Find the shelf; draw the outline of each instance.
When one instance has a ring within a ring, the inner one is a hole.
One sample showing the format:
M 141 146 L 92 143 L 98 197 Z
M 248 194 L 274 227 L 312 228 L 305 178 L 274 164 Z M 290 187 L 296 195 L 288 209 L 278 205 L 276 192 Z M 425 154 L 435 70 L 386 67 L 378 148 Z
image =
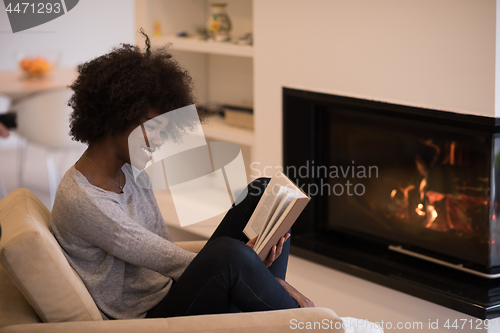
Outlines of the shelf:
M 153 47 L 163 47 L 168 43 L 172 43 L 172 49 L 179 51 L 186 51 L 200 53 L 217 54 L 222 55 L 246 57 L 253 57 L 253 46 L 245 45 L 241 45 L 225 42 L 220 42 L 202 41 L 194 37 L 184 37 L 166 36 L 164 37 L 154 37 L 151 39 Z
M 241 145 L 249 146 L 253 146 L 254 142 L 254 132 L 251 130 L 233 126 L 227 125 L 222 117 L 218 116 L 213 116 L 208 118 L 206 122 L 203 126 L 204 135 L 209 138 L 226 142 L 232 142 Z

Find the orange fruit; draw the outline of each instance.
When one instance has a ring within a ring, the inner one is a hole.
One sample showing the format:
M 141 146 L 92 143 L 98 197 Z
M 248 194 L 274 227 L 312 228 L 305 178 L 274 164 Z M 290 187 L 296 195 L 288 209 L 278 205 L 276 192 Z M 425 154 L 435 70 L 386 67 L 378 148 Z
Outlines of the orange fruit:
M 28 71 L 28 69 L 31 63 L 31 60 L 28 58 L 23 58 L 20 63 L 20 66 L 22 70 L 27 71 Z
M 39 75 L 48 73 L 51 69 L 51 65 L 49 61 L 42 57 L 38 56 L 32 59 L 26 58 L 24 58 L 20 63 L 20 67 L 29 74 L 37 74 Z

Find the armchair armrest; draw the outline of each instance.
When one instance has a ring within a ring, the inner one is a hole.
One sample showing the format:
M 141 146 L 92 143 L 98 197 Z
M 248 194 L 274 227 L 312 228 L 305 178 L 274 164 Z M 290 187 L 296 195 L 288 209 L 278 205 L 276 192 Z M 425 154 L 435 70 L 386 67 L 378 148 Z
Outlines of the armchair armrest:
M 37 333 L 64 333 L 68 332 L 81 333 L 109 333 L 113 332 L 130 333 L 140 333 L 144 332 L 157 333 L 203 332 L 222 333 L 240 332 L 245 333 L 276 333 L 293 331 L 294 323 L 316 323 L 317 330 L 323 332 L 333 332 L 344 333 L 342 326 L 342 320 L 331 309 L 323 308 L 303 308 L 297 309 L 242 313 L 178 317 L 162 319 L 143 319 L 79 322 L 51 323 L 28 324 L 9 326 L 1 329 L 0 333 L 20 333 L 24 332 Z
M 198 253 L 203 247 L 206 243 L 208 241 L 203 240 L 201 241 L 189 241 L 175 242 L 175 244 L 183 249 L 191 252 Z

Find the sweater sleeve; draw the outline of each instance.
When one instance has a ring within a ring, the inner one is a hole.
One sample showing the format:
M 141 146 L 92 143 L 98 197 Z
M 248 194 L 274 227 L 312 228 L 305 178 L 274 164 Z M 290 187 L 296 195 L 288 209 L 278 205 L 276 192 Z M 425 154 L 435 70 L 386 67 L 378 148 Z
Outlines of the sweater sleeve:
M 155 271 L 163 275 L 177 280 L 196 254 L 182 249 L 163 237 L 149 230 L 126 214 L 119 203 L 108 197 L 102 196 L 93 200 L 89 198 L 77 206 L 73 205 L 74 209 L 82 210 L 72 216 L 84 216 L 86 219 L 71 222 L 71 232 L 89 243 L 130 264 Z

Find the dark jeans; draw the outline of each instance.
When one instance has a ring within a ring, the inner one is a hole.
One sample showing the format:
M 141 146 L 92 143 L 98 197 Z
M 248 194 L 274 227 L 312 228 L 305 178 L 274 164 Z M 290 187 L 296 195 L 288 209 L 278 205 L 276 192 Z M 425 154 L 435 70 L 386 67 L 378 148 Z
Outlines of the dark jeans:
M 248 241 L 242 232 L 254 210 L 269 180 L 265 178 L 259 178 L 248 185 L 248 194 L 242 202 L 230 209 L 203 249 L 197 255 L 178 280 L 173 285 L 163 300 L 147 313 L 147 318 L 226 313 L 241 311 L 245 312 L 295 308 L 299 307 L 298 302 L 290 296 L 274 277 L 285 278 L 290 243 L 290 239 L 285 242 L 281 254 L 268 269 L 259 257 L 246 243 Z

